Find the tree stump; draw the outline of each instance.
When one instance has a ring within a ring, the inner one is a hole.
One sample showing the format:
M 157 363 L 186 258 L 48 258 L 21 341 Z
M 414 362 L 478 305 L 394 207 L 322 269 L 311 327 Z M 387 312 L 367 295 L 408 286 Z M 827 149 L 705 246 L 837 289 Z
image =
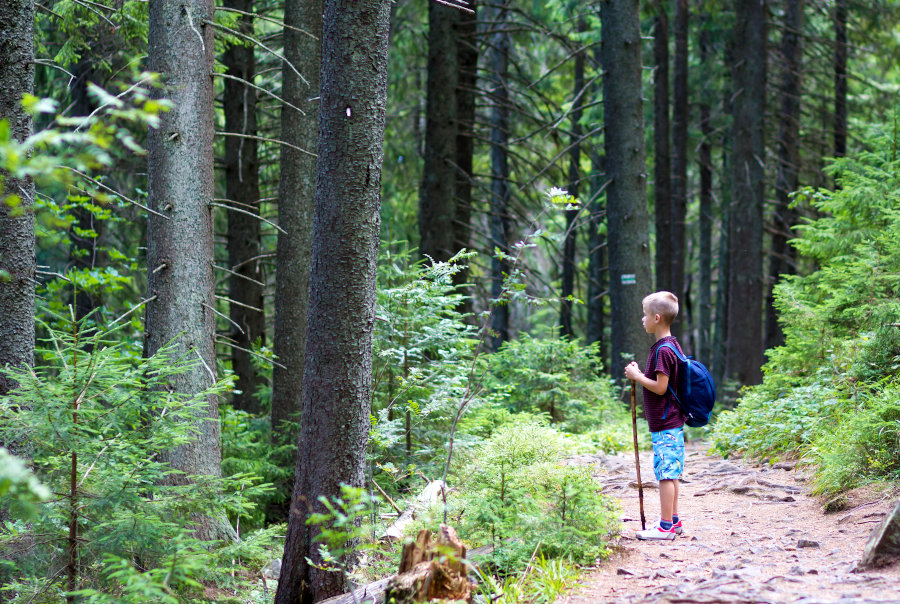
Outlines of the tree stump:
M 863 568 L 874 567 L 886 565 L 900 559 L 900 501 L 893 509 L 872 532 L 866 545 L 859 566 Z
M 434 542 L 428 529 L 420 531 L 415 541 L 408 544 L 403 547 L 398 575 L 391 580 L 385 592 L 385 601 L 397 604 L 449 599 L 472 602 L 472 587 L 467 577 L 465 562 L 466 549 L 459 539 L 454 529 L 446 525 L 441 525 L 440 533 Z

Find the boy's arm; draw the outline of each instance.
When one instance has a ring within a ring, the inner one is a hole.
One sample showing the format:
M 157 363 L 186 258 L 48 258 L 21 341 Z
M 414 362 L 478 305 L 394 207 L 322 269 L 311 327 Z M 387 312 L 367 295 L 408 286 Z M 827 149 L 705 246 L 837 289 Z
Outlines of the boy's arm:
M 667 390 L 669 382 L 669 376 L 661 372 L 656 373 L 657 380 L 646 377 L 640 369 L 636 362 L 632 362 L 626 367 L 625 374 L 627 378 L 635 381 L 646 389 L 658 395 L 663 395 Z

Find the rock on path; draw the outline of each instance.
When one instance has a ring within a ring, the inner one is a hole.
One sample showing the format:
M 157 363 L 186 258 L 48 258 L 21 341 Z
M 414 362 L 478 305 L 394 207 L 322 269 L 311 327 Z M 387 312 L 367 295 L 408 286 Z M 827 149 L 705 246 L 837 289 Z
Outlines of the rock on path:
M 592 465 L 604 491 L 621 499 L 623 507 L 623 527 L 616 554 L 582 578 L 581 585 L 559 600 L 557 604 L 614 603 L 842 603 L 900 603 L 900 563 L 886 569 L 854 572 L 869 534 L 898 497 L 898 493 L 862 489 L 849 495 L 849 505 L 842 511 L 824 515 L 820 503 L 808 496 L 805 477 L 790 463 L 758 466 L 707 455 L 703 444 L 689 443 L 685 478 L 681 486 L 679 505 L 685 532 L 673 542 L 645 542 L 634 539 L 634 530 L 641 529 L 633 455 L 583 456 L 573 462 Z M 644 507 L 648 527 L 659 518 L 658 486 L 653 476 L 651 452 L 641 452 L 641 474 L 644 484 Z

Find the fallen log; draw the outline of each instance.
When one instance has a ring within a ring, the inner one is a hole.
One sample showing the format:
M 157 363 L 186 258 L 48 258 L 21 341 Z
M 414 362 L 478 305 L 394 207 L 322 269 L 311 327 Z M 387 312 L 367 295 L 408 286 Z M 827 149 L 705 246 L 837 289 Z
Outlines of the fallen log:
M 416 514 L 441 501 L 441 493 L 445 486 L 443 481 L 436 480 L 429 483 L 425 488 L 407 508 L 394 523 L 389 526 L 381 536 L 381 540 L 397 541 L 403 539 L 405 528 L 415 520 Z

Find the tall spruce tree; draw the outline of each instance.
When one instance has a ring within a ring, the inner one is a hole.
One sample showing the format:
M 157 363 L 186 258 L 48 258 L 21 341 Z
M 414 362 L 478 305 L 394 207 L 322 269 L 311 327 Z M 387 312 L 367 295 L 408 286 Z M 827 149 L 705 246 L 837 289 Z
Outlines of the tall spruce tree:
M 279 604 L 318 601 L 345 591 L 345 574 L 324 569 L 315 539 L 321 529 L 306 522 L 309 513 L 325 511 L 319 498 L 339 496 L 341 483 L 362 487 L 370 414 L 372 378 L 372 343 L 375 308 L 376 259 L 380 233 L 380 193 L 387 92 L 387 60 L 391 2 L 387 0 L 325 0 L 324 5 L 319 138 L 306 359 L 303 382 L 303 403 L 295 479 L 281 574 L 275 600 Z
M 291 146 L 281 145 L 280 177 L 278 199 L 278 219 L 281 230 L 277 237 L 274 338 L 274 351 L 279 364 L 274 367 L 271 416 L 273 437 L 276 442 L 285 443 L 295 440 L 296 435 L 287 427 L 299 420 L 302 407 L 302 387 L 305 363 L 311 246 L 316 179 L 316 151 L 318 136 L 318 116 L 322 45 L 322 4 L 320 0 L 286 0 L 283 35 L 285 56 L 288 62 L 282 67 L 282 95 L 285 102 L 281 115 L 281 138 Z M 305 81 L 293 70 L 292 65 L 303 74 Z
M 688 324 L 687 318 L 690 301 L 686 295 L 685 268 L 686 257 L 685 248 L 688 186 L 687 179 L 687 146 L 689 115 L 688 92 L 688 33 L 689 13 L 688 0 L 674 0 L 674 48 L 672 134 L 672 180 L 670 239 L 667 249 L 669 269 L 669 284 L 671 291 L 677 295 L 681 303 L 681 310 L 679 320 L 672 331 L 677 335 L 681 333 L 681 326 Z
M 804 0 L 787 0 L 784 4 L 781 45 L 781 58 L 782 62 L 780 92 L 781 108 L 778 118 L 777 156 L 778 160 L 775 190 L 775 205 L 772 213 L 771 246 L 769 257 L 769 281 L 766 298 L 765 349 L 773 348 L 784 343 L 784 336 L 777 320 L 777 314 L 774 304 L 774 286 L 782 275 L 794 272 L 794 248 L 788 243 L 792 236 L 792 229 L 798 217 L 791 206 L 791 194 L 798 188 L 800 161 L 800 130 L 802 86 L 802 35 Z
M 210 0 L 192 0 L 178 4 L 155 0 L 149 4 L 149 68 L 163 75 L 165 96 L 172 101 L 172 110 L 162 115 L 159 127 L 150 130 L 148 140 L 149 219 L 147 256 L 149 301 L 146 312 L 145 354 L 151 356 L 168 343 L 174 341 L 185 357 L 198 362 L 192 369 L 173 378 L 170 387 L 177 392 L 192 394 L 204 391 L 216 382 L 215 329 L 213 258 L 214 239 L 212 206 L 213 198 L 213 28 L 206 24 L 213 20 L 214 3 Z M 165 452 L 164 457 L 173 468 L 184 473 L 173 480 L 189 480 L 192 475 L 221 476 L 221 457 L 217 400 L 209 396 L 207 407 L 195 419 L 196 437 L 191 442 Z M 198 518 L 197 535 L 205 540 L 232 536 L 226 521 L 215 518 Z
M 33 365 L 35 344 L 34 319 L 35 291 L 35 239 L 32 207 L 34 199 L 34 184 L 29 180 L 5 178 L 0 199 L 0 366 Z M 2 32 L 0 39 L 0 118 L 8 121 L 11 135 L 18 141 L 22 141 L 32 133 L 32 119 L 22 106 L 23 96 L 34 92 L 34 17 L 35 5 L 33 0 L 9 0 L 0 4 L 0 20 Z M 14 385 L 0 375 L 0 395 L 4 394 Z
M 460 18 L 460 10 L 435 2 L 428 2 L 428 41 L 424 143 L 424 163 L 419 195 L 419 213 L 418 218 L 421 254 L 436 261 L 446 261 L 456 253 L 456 198 L 457 170 L 456 166 L 458 134 L 460 124 L 457 106 L 458 73 L 457 28 Z
M 645 190 L 644 136 L 641 79 L 641 37 L 639 19 L 639 2 L 635 0 L 609 0 L 601 4 L 604 120 L 606 173 L 609 183 L 606 189 L 609 250 L 609 286 L 611 306 L 611 371 L 614 378 L 621 379 L 627 360 L 640 358 L 646 351 L 648 342 L 641 323 L 643 297 L 653 290 L 650 271 L 649 222 Z
M 728 308 L 726 375 L 741 384 L 756 384 L 761 380 L 762 352 L 763 281 L 762 246 L 765 163 L 764 133 L 765 127 L 767 3 L 756 0 L 738 0 L 733 35 L 733 53 L 732 74 L 733 80 L 732 201 L 730 206 Z
M 256 73 L 254 48 L 244 43 L 228 45 L 223 57 L 227 77 L 224 83 L 223 105 L 226 131 L 242 136 L 225 136 L 225 174 L 226 204 L 236 206 L 227 216 L 227 248 L 228 254 L 230 339 L 238 344 L 231 349 L 232 370 L 237 378 L 233 402 L 236 408 L 255 413 L 259 412 L 260 405 L 255 393 L 259 380 L 249 351 L 258 339 L 264 343 L 265 319 L 263 308 L 264 280 L 261 255 L 259 164 L 256 141 L 253 137 L 257 135 L 257 92 L 252 86 Z M 253 36 L 253 0 L 227 0 L 224 6 L 241 11 L 237 21 L 237 30 L 246 36 Z
M 508 0 L 502 0 L 494 9 L 490 56 L 491 71 L 492 101 L 490 116 L 490 145 L 491 177 L 489 226 L 490 232 L 490 248 L 493 254 L 491 268 L 491 299 L 498 301 L 493 308 L 491 322 L 491 349 L 495 351 L 509 338 L 510 307 L 502 298 L 505 285 L 503 276 L 510 273 L 507 260 L 510 229 L 510 200 L 508 142 L 509 138 L 510 98 L 508 86 L 508 69 L 511 40 L 506 24 L 509 16 Z

